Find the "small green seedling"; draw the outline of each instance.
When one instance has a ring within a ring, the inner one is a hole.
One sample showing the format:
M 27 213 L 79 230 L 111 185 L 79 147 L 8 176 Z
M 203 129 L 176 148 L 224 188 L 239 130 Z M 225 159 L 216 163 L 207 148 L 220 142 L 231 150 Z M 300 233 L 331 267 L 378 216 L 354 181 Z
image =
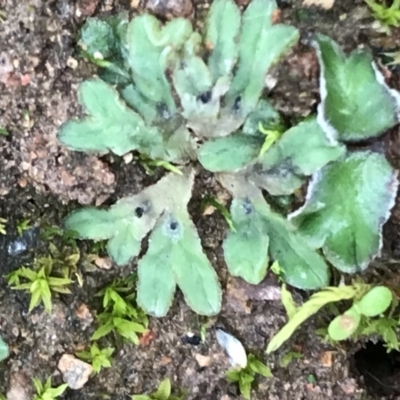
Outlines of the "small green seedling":
M 382 55 L 391 59 L 392 60 L 388 62 L 384 62 L 384 65 L 389 66 L 396 66 L 400 65 L 400 50 L 393 52 L 381 53 L 384 54 Z
M 400 0 L 392 0 L 391 6 L 387 6 L 387 1 L 379 2 L 372 0 L 365 0 L 365 1 L 372 11 L 374 18 L 380 21 L 382 25 L 388 28 L 392 26 L 393 27 L 400 27 Z
M 308 376 L 307 374 L 307 382 L 311 384 L 316 384 L 317 381 L 314 375 L 313 374 L 309 374 Z
M 282 267 L 280 266 L 278 261 L 274 261 L 270 267 L 270 269 L 275 275 L 280 282 L 283 282 L 284 280 L 284 271 Z
M 67 286 L 72 283 L 71 279 L 68 276 L 64 275 L 60 277 L 52 276 L 52 272 L 54 264 L 52 258 L 49 256 L 35 259 L 33 269 L 22 267 L 7 275 L 8 284 L 10 285 L 12 289 L 30 291 L 31 297 L 29 308 L 29 312 L 42 302 L 44 305 L 46 311 L 50 314 L 52 310 L 52 292 L 67 294 L 71 293 Z M 21 282 L 21 279 L 28 282 Z
M 258 129 L 264 136 L 265 134 L 265 139 L 261 148 L 260 153 L 260 157 L 264 155 L 265 152 L 270 149 L 273 144 L 282 136 L 283 132 L 283 130 L 279 127 L 275 127 L 272 129 L 268 129 L 264 127 L 263 126 L 261 122 L 260 121 Z
M 53 267 L 58 271 L 64 276 L 71 278 L 72 276 L 76 277 L 79 284 L 82 288 L 83 282 L 83 278 L 81 273 L 78 268 L 78 263 L 80 260 L 80 252 L 78 248 L 73 246 L 67 245 L 62 245 L 58 247 L 53 244 L 54 243 L 49 243 L 49 251 L 51 259 L 52 259 Z
M 172 395 L 171 392 L 171 383 L 169 379 L 167 378 L 161 382 L 157 390 L 154 394 L 148 395 L 135 395 L 131 396 L 132 400 L 182 400 L 185 398 L 184 394 L 178 395 Z
M 172 172 L 179 175 L 182 175 L 182 171 L 178 168 L 176 167 L 172 164 L 170 162 L 158 159 L 152 159 L 144 155 L 139 155 L 138 159 L 140 163 L 145 170 L 148 175 L 153 175 L 155 172 L 157 168 L 162 168 L 166 170 L 167 171 Z
M 67 384 L 62 384 L 56 388 L 52 388 L 51 381 L 51 376 L 46 381 L 44 385 L 39 379 L 33 378 L 33 382 L 36 390 L 36 394 L 34 395 L 33 400 L 52 400 L 57 398 L 64 393 L 68 386 Z
M 61 229 L 60 227 L 56 226 L 45 226 L 41 235 L 41 239 L 46 242 L 52 242 L 58 238 L 64 245 L 69 246 L 75 249 L 77 246 L 76 239 L 77 235 L 74 231 Z
M 206 333 L 207 328 L 206 324 L 202 324 L 200 330 L 200 334 L 201 340 L 204 344 L 206 340 L 206 336 L 207 332 Z
M 111 347 L 109 347 L 102 349 L 98 347 L 97 343 L 93 343 L 88 351 L 76 352 L 76 356 L 86 361 L 90 362 L 93 368 L 93 374 L 97 374 L 104 368 L 110 368 L 113 361 L 112 357 L 111 357 L 115 349 Z
M 328 328 L 328 333 L 331 338 L 336 341 L 346 340 L 355 333 L 361 322 L 362 316 L 369 317 L 376 317 L 386 311 L 392 302 L 393 297 L 391 292 L 387 287 L 381 286 L 376 286 L 369 291 L 358 301 L 354 302 L 351 308 L 341 315 L 337 316 L 330 324 Z
M 359 300 L 370 290 L 370 286 L 361 282 L 357 282 L 350 286 L 332 287 L 328 287 L 312 295 L 310 299 L 301 306 L 297 307 L 289 291 L 284 287 L 282 291 L 282 295 L 286 310 L 288 310 L 289 320 L 271 340 L 267 347 L 267 353 L 271 353 L 281 347 L 282 344 L 288 340 L 299 326 L 310 317 L 320 310 L 324 306 L 330 303 L 346 300 L 354 299 Z
M 103 305 L 104 311 L 98 315 L 98 319 L 101 325 L 93 334 L 91 340 L 96 340 L 113 332 L 118 335 L 135 344 L 139 344 L 138 334 L 145 332 L 148 324 L 148 320 L 145 313 L 134 303 L 136 294 L 133 290 L 135 282 L 134 276 L 129 277 L 124 280 L 118 279 L 97 294 L 97 296 L 103 296 Z
M 7 234 L 6 229 L 6 227 L 7 219 L 1 218 L 0 216 L 0 234 L 5 235 Z
M 284 355 L 281 359 L 279 364 L 281 368 L 286 368 L 293 360 L 297 360 L 302 358 L 303 356 L 304 355 L 300 353 L 295 351 L 290 351 Z
M 202 214 L 206 210 L 207 206 L 211 206 L 213 207 L 218 211 L 219 211 L 225 220 L 231 231 L 236 232 L 236 230 L 233 222 L 232 217 L 228 209 L 215 198 L 210 196 L 206 196 L 202 201 L 200 207 Z
M 19 221 L 16 226 L 17 231 L 20 236 L 24 233 L 23 232 L 29 229 L 30 229 L 30 220 L 28 219 L 20 221 Z
M 363 317 L 360 324 L 359 328 L 354 335 L 356 340 L 358 337 L 372 335 L 379 335 L 382 339 L 388 352 L 394 350 L 399 351 L 399 341 L 396 330 L 397 330 L 399 324 L 397 320 L 391 317 L 381 317 L 377 319 L 371 320 L 367 318 Z
M 251 390 L 252 384 L 255 379 L 256 373 L 265 377 L 271 377 L 273 376 L 270 368 L 260 361 L 252 354 L 250 353 L 247 358 L 247 364 L 245 368 L 239 369 L 231 369 L 226 372 L 226 377 L 228 381 L 234 383 L 238 383 L 240 392 L 245 399 L 250 399 L 251 394 Z
M 0 127 L 0 136 L 8 136 L 9 134 L 9 133 L 4 127 Z M 2 13 L 0 10 L 0 24 L 2 21 Z

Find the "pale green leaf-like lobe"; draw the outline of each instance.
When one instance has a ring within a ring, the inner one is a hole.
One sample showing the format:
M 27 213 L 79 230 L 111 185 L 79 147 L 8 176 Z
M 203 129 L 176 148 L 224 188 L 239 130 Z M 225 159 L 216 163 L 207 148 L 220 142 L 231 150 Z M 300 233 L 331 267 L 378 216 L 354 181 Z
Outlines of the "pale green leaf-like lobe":
M 137 304 L 148 314 L 157 317 L 162 317 L 166 315 L 172 303 L 176 285 L 172 266 L 165 263 L 165 258 L 169 255 L 170 249 L 170 243 L 165 238 L 163 234 L 162 227 L 156 226 L 149 239 L 149 246 L 147 252 L 138 263 L 138 273 Z
M 208 16 L 206 24 L 206 38 L 205 36 L 206 47 L 211 48 L 211 53 L 208 59 L 208 64 L 214 83 L 221 77 L 230 75 L 238 56 L 238 37 L 240 32 L 241 18 L 241 14 L 239 8 L 233 0 L 217 0 L 212 3 Z
M 362 314 L 368 317 L 374 317 L 379 315 L 386 311 L 392 302 L 393 298 L 392 292 L 388 288 L 384 286 L 376 286 L 366 293 L 360 301 L 356 303 L 358 308 Z
M 191 189 L 193 182 L 193 171 L 185 170 L 184 175 L 169 174 L 153 185 L 148 187 L 136 195 L 121 199 L 108 210 L 100 210 L 90 207 L 77 211 L 68 216 L 65 222 L 66 229 L 76 231 L 79 238 L 99 240 L 110 239 L 107 245 L 107 249 L 110 256 L 117 265 L 127 265 L 131 259 L 139 254 L 142 240 L 153 228 L 161 214 L 166 210 L 184 207 L 190 199 Z
M 182 176 L 171 174 L 152 187 L 153 193 L 142 194 L 143 199 L 147 198 L 149 202 L 149 209 L 156 215 L 164 214 L 158 221 L 149 238 L 149 247 L 147 252 L 139 262 L 138 267 L 138 303 L 148 314 L 161 317 L 166 314 L 172 302 L 176 284 L 180 287 L 188 304 L 195 312 L 205 315 L 213 315 L 219 312 L 221 305 L 221 291 L 216 273 L 204 254 L 196 230 L 187 213 L 186 206 L 190 198 L 193 181 L 193 171 L 187 172 Z M 145 222 L 145 226 L 149 227 L 149 222 Z
M 127 264 L 132 258 L 137 256 L 141 249 L 141 237 L 137 237 L 134 224 L 130 223 L 126 221 L 121 221 L 117 226 L 113 237 L 108 241 L 107 245 L 107 249 L 108 253 L 113 260 L 118 266 L 122 266 Z
M 107 58 L 112 55 L 115 46 L 116 40 L 113 29 L 106 21 L 95 18 L 88 18 L 80 33 L 79 45 L 83 48 L 83 50 L 93 57 L 100 57 L 103 59 Z
M 182 291 L 186 301 L 195 312 L 202 315 L 213 315 L 219 312 L 221 304 L 221 291 L 216 274 L 203 252 L 199 238 L 192 222 L 185 211 L 180 214 L 168 213 L 160 220 L 149 239 L 149 250 L 139 263 L 138 303 L 149 315 L 164 316 L 171 305 L 176 282 Z
M 239 41 L 239 61 L 237 70 L 231 86 L 227 94 L 227 104 L 232 107 L 236 104 L 238 98 L 240 98 L 240 107 L 242 115 L 246 115 L 255 107 L 264 87 L 264 81 L 267 73 L 271 65 L 292 45 L 297 41 L 299 34 L 297 30 L 293 27 L 280 24 L 273 25 L 272 16 L 277 7 L 274 0 L 253 0 L 247 8 L 242 17 L 242 24 L 241 33 Z
M 273 195 L 285 195 L 290 194 L 302 186 L 305 180 L 304 178 L 312 174 L 328 163 L 342 156 L 345 152 L 345 147 L 335 142 L 331 143 L 327 138 L 324 132 L 315 119 L 313 118 L 302 122 L 286 131 L 278 141 L 266 152 L 260 158 L 248 171 L 250 179 L 258 186 L 266 190 Z
M 170 63 L 175 63 L 177 60 L 175 52 L 179 50 L 192 33 L 192 28 L 190 22 L 182 18 L 176 18 L 169 22 L 164 26 L 153 16 L 146 14 L 134 18 L 130 23 L 128 29 L 127 38 L 129 53 L 129 60 L 135 84 L 141 94 L 155 105 L 164 107 L 172 115 L 176 110 L 176 106 L 171 91 L 171 87 L 165 74 L 166 70 Z
M 296 125 L 284 133 L 280 140 L 267 151 L 262 159 L 263 166 L 268 168 L 277 167 L 286 160 L 290 159 L 296 173 L 300 175 L 307 176 L 311 175 L 325 165 L 341 156 L 345 153 L 345 146 L 329 142 L 324 132 L 318 124 L 315 118 L 311 118 Z M 300 147 L 303 151 L 298 151 Z
M 183 49 L 181 57 L 181 62 L 176 65 L 175 68 L 173 77 L 174 87 L 180 97 L 183 108 L 184 109 L 183 114 L 186 118 L 190 119 L 195 112 L 195 107 L 201 105 L 198 101 L 197 97 L 209 90 L 211 90 L 213 83 L 211 74 L 206 64 L 199 55 L 201 42 L 201 35 L 195 31 L 190 37 Z
M 338 316 L 329 324 L 328 331 L 330 338 L 336 341 L 346 340 L 356 331 L 360 323 L 361 319 L 361 315 L 353 306 L 343 314 Z
M 216 88 L 219 86 L 213 87 L 213 83 L 211 74 L 206 64 L 198 54 L 200 49 L 201 41 L 201 36 L 196 32 L 191 35 L 184 48 L 181 58 L 181 62 L 176 64 L 172 77 L 175 89 L 179 96 L 183 110 L 182 115 L 187 121 L 187 126 L 191 128 L 199 136 L 207 135 L 210 128 L 216 121 L 220 107 L 220 96 Z
M 130 109 L 126 105 L 120 98 L 116 90 L 100 79 L 92 79 L 82 83 L 79 90 L 79 101 L 84 107 L 89 117 L 79 120 L 70 120 L 61 127 L 58 138 L 62 144 L 75 151 L 94 151 L 105 153 L 111 151 L 118 155 L 123 155 L 129 151 L 139 149 L 145 153 L 156 153 L 161 151 L 159 148 L 162 142 L 162 137 L 156 128 L 146 127 L 142 118 L 136 113 Z
M 157 117 L 157 109 L 156 104 L 151 102 L 143 96 L 141 92 L 133 84 L 129 84 L 122 88 L 120 92 L 122 96 L 128 105 L 137 111 L 145 119 L 146 123 L 151 124 Z
M 176 64 L 172 78 L 173 79 L 174 87 L 180 98 L 183 109 L 182 115 L 187 121 L 187 125 L 195 132 L 198 137 L 205 137 L 224 136 L 234 131 L 228 124 L 221 124 L 220 108 L 221 97 L 225 94 L 229 86 L 229 78 L 225 76 L 220 78 L 214 83 L 212 75 L 206 64 L 199 55 L 201 42 L 201 36 L 196 32 L 191 35 L 184 48 L 181 62 Z M 220 125 L 224 127 L 226 129 L 219 129 Z
M 336 42 L 324 35 L 317 35 L 315 44 L 321 65 L 320 89 L 321 95 L 321 103 L 318 108 L 318 121 L 331 138 L 337 138 L 343 141 L 357 141 L 380 135 L 393 126 L 399 121 L 400 101 L 400 94 L 394 90 L 387 88 L 383 77 L 373 62 L 372 55 L 367 51 L 356 50 L 347 57 Z
M 250 183 L 248 181 L 245 176 L 224 174 L 219 174 L 219 180 L 224 187 L 231 192 L 234 197 L 239 198 L 246 201 L 250 200 L 254 207 L 256 212 L 261 215 L 265 222 L 266 232 L 269 238 L 269 254 L 272 259 L 278 261 L 280 266 L 284 272 L 284 277 L 285 281 L 295 287 L 302 289 L 315 289 L 325 286 L 328 282 L 328 267 L 322 257 L 310 247 L 306 241 L 287 220 L 280 215 L 272 211 L 266 202 L 260 190 Z
M 245 167 L 254 161 L 258 157 L 262 144 L 262 139 L 248 135 L 234 134 L 226 137 L 209 140 L 202 145 L 198 152 L 198 159 L 205 169 L 214 172 L 235 171 Z
M 224 256 L 229 272 L 234 276 L 238 276 L 251 284 L 258 284 L 263 280 L 266 274 L 269 259 L 268 254 L 269 238 L 267 233 L 266 220 L 255 209 L 251 201 L 247 199 L 243 200 L 234 198 L 232 202 L 230 210 L 233 222 L 236 231 L 229 230 L 226 238 L 223 243 Z
M 9 356 L 9 348 L 7 344 L 4 341 L 0 335 L 0 361 L 4 360 L 5 359 Z
M 305 239 L 300 235 L 292 225 L 279 214 L 269 211 L 266 215 L 270 240 L 270 254 L 271 258 L 278 261 L 284 273 L 284 278 L 286 282 L 295 287 L 308 290 L 319 288 L 328 285 L 329 277 L 328 267 L 323 258 L 309 246 Z
M 76 232 L 81 239 L 103 240 L 109 238 L 113 235 L 116 228 L 115 225 L 115 218 L 105 210 L 100 210 L 93 207 L 89 207 L 74 212 L 68 216 L 65 222 L 65 226 L 66 230 L 72 231 Z
M 384 155 L 368 151 L 358 151 L 347 155 L 344 159 L 331 163 L 315 174 L 309 187 L 305 205 L 289 216 L 313 248 L 322 248 L 327 259 L 338 269 L 347 273 L 354 273 L 365 269 L 373 258 L 379 253 L 382 244 L 381 234 L 382 226 L 389 217 L 391 208 L 393 207 L 398 185 L 397 174 L 388 163 Z
M 188 214 L 184 214 L 176 219 L 183 231 L 182 238 L 177 245 L 173 255 L 174 273 L 177 284 L 184 295 L 186 301 L 193 311 L 202 315 L 215 315 L 219 313 L 221 306 L 222 293 L 217 274 L 202 249 L 201 242 L 196 229 Z M 169 234 L 172 238 L 175 233 L 170 231 L 171 225 L 167 222 Z

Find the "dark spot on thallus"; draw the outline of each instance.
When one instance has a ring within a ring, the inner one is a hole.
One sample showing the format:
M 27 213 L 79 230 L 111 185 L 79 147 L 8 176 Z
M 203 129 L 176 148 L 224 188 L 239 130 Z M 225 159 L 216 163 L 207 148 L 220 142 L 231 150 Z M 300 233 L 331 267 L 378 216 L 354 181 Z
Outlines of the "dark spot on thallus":
M 235 112 L 239 111 L 241 106 L 241 96 L 238 96 L 235 100 L 232 108 Z
M 249 199 L 245 199 L 242 205 L 242 206 L 244 210 L 245 214 L 246 215 L 247 215 L 251 214 L 254 210 L 253 204 L 251 203 Z
M 164 103 L 159 103 L 156 105 L 157 113 L 158 115 L 163 118 L 168 119 L 172 116 L 171 115 L 166 104 Z
M 212 92 L 210 91 L 206 91 L 198 96 L 198 100 L 199 100 L 204 104 L 208 103 L 211 100 L 212 96 Z
M 176 221 L 172 221 L 169 226 L 170 230 L 175 231 L 178 229 L 178 223 Z
M 140 206 L 136 208 L 134 212 L 135 212 L 135 216 L 139 218 L 141 218 L 143 216 L 144 212 L 144 211 L 143 207 L 140 207 Z

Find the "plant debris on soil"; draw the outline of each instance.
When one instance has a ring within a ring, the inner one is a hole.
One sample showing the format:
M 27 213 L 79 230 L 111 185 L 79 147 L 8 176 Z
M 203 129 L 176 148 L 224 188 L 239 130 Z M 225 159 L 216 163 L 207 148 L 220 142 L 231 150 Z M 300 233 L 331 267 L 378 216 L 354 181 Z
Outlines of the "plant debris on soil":
M 0 135 L 0 217 L 6 219 L 6 235 L 0 235 L 0 332 L 10 349 L 10 357 L 0 364 L 0 392 L 10 400 L 30 400 L 33 396 L 32 377 L 44 381 L 51 375 L 54 388 L 63 383 L 64 367 L 60 369 L 60 360 L 69 359 L 70 379 L 83 379 L 73 355 L 90 347 L 90 336 L 97 327 L 95 317 L 101 305 L 96 293 L 116 278 L 128 276 L 135 266 L 103 268 L 83 263 L 91 250 L 86 242 L 82 244 L 79 268 L 83 283 L 81 287 L 76 280 L 70 287 L 72 294 L 53 295 L 53 311 L 49 316 L 41 305 L 28 314 L 29 296 L 26 292 L 10 290 L 4 275 L 24 265 L 31 265 L 35 257 L 48 254 L 48 242 L 41 235 L 50 226 L 61 227 L 63 218 L 79 204 L 109 204 L 124 195 L 136 193 L 163 176 L 160 169 L 150 176 L 135 159 L 130 164 L 111 156 L 102 157 L 69 151 L 57 142 L 56 134 L 62 122 L 81 113 L 76 97 L 78 84 L 95 72 L 90 64 L 78 55 L 76 43 L 79 29 L 88 16 L 112 15 L 126 9 L 132 15 L 146 9 L 166 19 L 176 16 L 190 17 L 201 28 L 208 5 L 206 1 L 175 0 L 142 2 L 126 0 L 0 0 L 0 128 L 4 129 Z M 193 199 L 189 207 L 207 255 L 219 275 L 224 291 L 223 309 L 217 317 L 206 319 L 193 313 L 179 295 L 166 318 L 150 318 L 148 330 L 138 346 L 121 342 L 110 335 L 101 340 L 102 347 L 116 347 L 111 368 L 104 369 L 77 390 L 69 389 L 60 397 L 64 399 L 102 399 L 123 400 L 134 394 L 153 393 L 163 379 L 170 378 L 173 388 L 185 390 L 188 400 L 227 400 L 240 398 L 237 387 L 227 382 L 224 375 L 230 363 L 215 337 L 215 329 L 222 326 L 241 341 L 246 349 L 271 368 L 273 378 L 259 377 L 251 398 L 257 400 L 338 399 L 400 399 L 399 359 L 376 364 L 388 368 L 387 376 L 378 375 L 371 387 L 370 354 L 361 368 L 359 352 L 366 343 L 346 344 L 335 347 L 323 342 L 314 330 L 329 324 L 322 312 L 298 330 L 293 339 L 278 352 L 267 357 L 264 350 L 270 339 L 285 322 L 286 315 L 280 300 L 280 286 L 275 277 L 268 275 L 258 288 L 228 276 L 221 247 L 227 224 L 218 212 L 201 214 L 200 202 L 206 196 L 221 197 L 221 188 L 209 172 L 203 171 L 197 176 Z M 311 35 L 317 31 L 329 35 L 348 51 L 358 48 L 372 48 L 375 59 L 392 87 L 400 91 L 400 65 L 385 66 L 383 54 L 400 50 L 400 28 L 393 28 L 389 34 L 377 24 L 363 0 L 326 2 L 317 1 L 280 0 L 279 20 L 296 26 L 301 32 L 301 41 L 273 70 L 268 79 L 275 83 L 269 93 L 273 105 L 290 122 L 313 113 L 318 103 L 318 62 L 309 42 Z M 400 280 L 397 264 L 385 262 L 400 258 L 400 202 L 398 198 L 391 218 L 385 228 L 383 255 L 365 274 L 382 273 L 385 280 Z M 393 166 L 400 169 L 399 127 L 395 127 L 384 139 L 385 150 Z M 17 223 L 29 219 L 33 228 L 19 237 L 16 231 Z M 282 368 L 281 359 L 289 352 L 301 353 L 302 357 L 292 357 L 288 365 Z M 301 300 L 308 297 L 304 292 L 294 291 L 294 297 Z M 56 246 L 65 246 L 60 237 L 52 239 Z

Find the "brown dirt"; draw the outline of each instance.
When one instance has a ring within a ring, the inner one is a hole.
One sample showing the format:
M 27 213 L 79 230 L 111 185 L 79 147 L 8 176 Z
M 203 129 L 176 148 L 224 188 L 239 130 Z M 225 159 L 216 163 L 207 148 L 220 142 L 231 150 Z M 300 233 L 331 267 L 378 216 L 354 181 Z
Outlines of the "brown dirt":
M 130 1 L 92 0 L 73 2 L 65 0 L 0 0 L 0 10 L 5 12 L 7 18 L 0 25 L 0 54 L 12 67 L 12 77 L 2 78 L 8 85 L 0 83 L 0 127 L 5 127 L 10 134 L 6 137 L 0 136 L 0 217 L 8 218 L 10 232 L 18 220 L 30 218 L 34 225 L 61 224 L 62 219 L 74 205 L 71 201 L 75 200 L 82 204 L 110 202 L 129 193 L 135 193 L 160 177 L 161 171 L 149 177 L 136 162 L 126 165 L 110 157 L 99 159 L 94 155 L 71 153 L 56 142 L 56 134 L 59 127 L 67 118 L 79 115 L 76 93 L 78 83 L 93 73 L 92 67 L 77 57 L 75 48 L 77 31 L 89 14 L 115 13 L 122 9 L 132 10 Z M 256 400 L 344 399 L 368 399 L 363 383 L 351 362 L 353 354 L 360 344 L 334 348 L 324 344 L 315 333 L 315 328 L 327 326 L 323 316 L 317 317 L 296 332 L 293 339 L 276 354 L 266 357 L 264 351 L 269 339 L 285 322 L 285 314 L 279 301 L 244 297 L 243 301 L 232 301 L 237 294 L 237 284 L 227 286 L 228 278 L 220 246 L 226 230 L 225 221 L 217 213 L 203 217 L 198 211 L 201 198 L 208 194 L 215 194 L 221 189 L 209 173 L 200 172 L 190 208 L 207 254 L 217 271 L 226 290 L 222 313 L 210 321 L 223 325 L 272 368 L 274 378 L 260 378 L 251 397 Z M 239 398 L 236 388 L 225 381 L 224 373 L 228 366 L 226 358 L 216 342 L 213 328 L 208 329 L 206 342 L 196 346 L 182 343 L 181 337 L 190 331 L 199 333 L 203 319 L 191 312 L 178 294 L 168 316 L 162 319 L 150 319 L 150 328 L 156 337 L 147 345 L 136 346 L 119 343 L 113 366 L 88 382 L 83 389 L 76 391 L 68 390 L 62 399 L 101 399 L 105 393 L 113 400 L 127 399 L 129 395 L 153 390 L 163 378 L 170 377 L 175 387 L 187 390 L 187 400 L 226 400 Z M 114 267 L 110 270 L 83 271 L 84 286 L 73 285 L 73 295 L 62 295 L 54 300 L 54 311 L 49 317 L 41 307 L 27 314 L 29 298 L 25 293 L 11 291 L 0 277 L 0 331 L 11 348 L 11 357 L 0 365 L 0 394 L 5 393 L 13 382 L 22 380 L 23 386 L 30 387 L 33 376 L 43 379 L 52 374 L 55 385 L 62 383 L 57 364 L 62 354 L 72 353 L 88 343 L 96 324 L 87 327 L 75 313 L 84 303 L 94 315 L 99 306 L 95 293 L 114 277 L 126 275 L 132 267 L 121 269 Z M 390 36 L 376 30 L 364 1 L 336 0 L 333 9 L 303 8 L 300 0 L 283 0 L 278 2 L 282 10 L 281 19 L 301 28 L 302 39 L 289 56 L 273 70 L 278 82 L 270 94 L 273 102 L 290 122 L 315 111 L 318 100 L 317 65 L 309 43 L 310 34 L 317 31 L 328 34 L 350 51 L 358 46 L 371 47 L 378 60 L 382 52 L 399 48 L 400 30 L 393 30 Z M 393 219 L 386 228 L 386 248 L 395 258 L 399 256 L 400 201 L 396 204 Z M 0 241 L 0 253 L 4 258 L 0 264 L 1 275 L 32 259 L 32 252 L 17 257 L 7 257 Z M 394 166 L 400 167 L 398 132 L 397 127 L 384 140 Z M 278 361 L 287 352 L 294 349 L 301 352 L 304 356 L 282 369 Z M 196 3 L 194 18 L 199 26 L 208 4 Z M 392 85 L 400 90 L 400 70 L 397 66 L 390 71 Z M 201 369 L 196 360 L 198 354 L 211 356 L 211 366 Z M 40 254 L 46 246 L 42 241 L 33 251 Z M 102 345 L 116 345 L 111 338 L 102 340 Z

